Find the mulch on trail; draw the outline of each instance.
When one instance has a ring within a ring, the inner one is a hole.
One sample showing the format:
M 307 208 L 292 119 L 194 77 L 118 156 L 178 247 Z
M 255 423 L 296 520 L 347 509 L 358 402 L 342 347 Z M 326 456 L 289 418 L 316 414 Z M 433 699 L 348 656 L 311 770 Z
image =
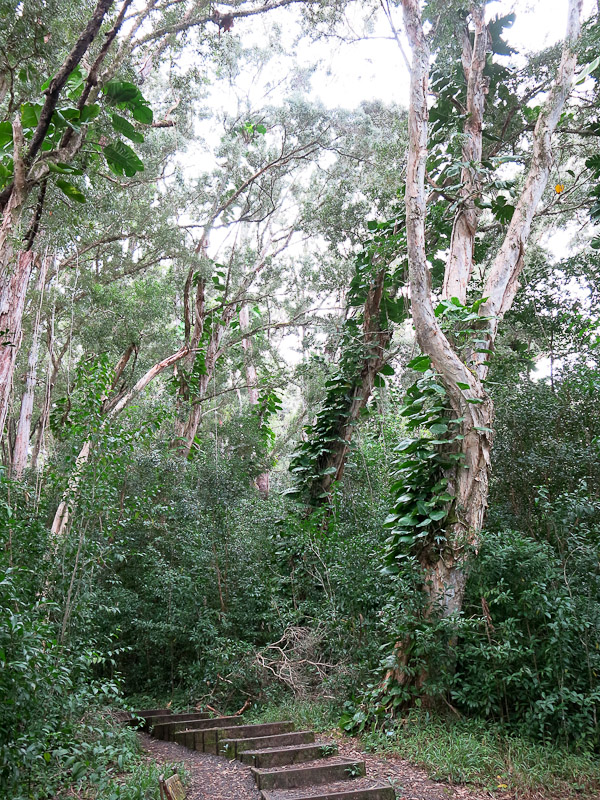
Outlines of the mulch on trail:
M 140 733 L 142 746 L 150 758 L 158 763 L 171 762 L 183 762 L 190 778 L 190 783 L 186 788 L 188 800 L 260 800 L 260 795 L 257 789 L 249 767 L 238 761 L 229 761 L 224 758 L 189 750 L 185 747 L 174 742 L 157 740 L 144 733 Z
M 416 767 L 405 760 L 391 755 L 385 758 L 366 752 L 355 738 L 347 737 L 337 737 L 319 736 L 320 740 L 336 744 L 341 756 L 365 761 L 367 775 L 372 779 L 376 779 L 382 783 L 391 783 L 401 800 L 490 800 L 503 800 L 507 796 L 497 792 L 492 793 L 485 790 L 478 790 L 461 786 L 453 786 L 431 780 L 423 769 Z

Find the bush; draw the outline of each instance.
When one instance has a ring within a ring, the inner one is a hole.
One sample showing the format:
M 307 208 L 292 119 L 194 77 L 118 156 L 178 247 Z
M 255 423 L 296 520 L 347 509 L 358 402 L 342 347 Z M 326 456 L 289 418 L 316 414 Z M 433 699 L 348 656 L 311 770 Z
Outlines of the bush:
M 560 741 L 578 749 L 600 748 L 598 717 L 600 713 L 600 572 L 599 567 L 600 507 L 587 499 L 583 486 L 579 493 L 564 495 L 551 504 L 542 495 L 538 503 L 538 539 L 510 530 L 487 534 L 469 579 L 464 623 L 458 649 L 460 656 L 451 696 L 464 710 L 517 727 L 533 737 L 550 742 Z

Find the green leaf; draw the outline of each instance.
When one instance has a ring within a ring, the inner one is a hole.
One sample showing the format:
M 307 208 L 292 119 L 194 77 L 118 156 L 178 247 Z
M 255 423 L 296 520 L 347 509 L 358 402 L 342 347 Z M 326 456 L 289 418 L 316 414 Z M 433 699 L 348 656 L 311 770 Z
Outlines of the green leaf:
M 458 388 L 462 390 L 466 390 L 470 389 L 470 387 L 468 383 L 461 382 L 457 382 L 456 384 Z
M 509 203 L 504 195 L 499 195 L 494 199 L 492 201 L 491 206 L 494 217 L 502 224 L 508 224 L 511 220 L 515 210 L 515 206 Z
M 0 149 L 4 148 L 8 145 L 12 145 L 13 137 L 12 126 L 10 122 L 7 121 L 0 123 Z
M 267 127 L 262 124 L 257 124 L 255 127 L 255 131 L 260 134 L 265 134 L 267 130 L 266 128 Z
M 105 84 L 102 91 L 108 102 L 112 104 L 124 104 L 129 103 L 133 100 L 137 99 L 141 94 L 138 88 L 133 83 L 115 80 Z
M 106 146 L 103 151 L 108 165 L 112 172 L 117 175 L 131 177 L 137 173 L 144 170 L 144 165 L 134 151 L 127 145 L 120 141 L 118 141 Z
M 430 357 L 426 355 L 420 355 L 410 361 L 407 365 L 407 367 L 413 370 L 420 372 L 426 372 L 430 367 Z
M 77 186 L 68 182 L 63 179 L 58 179 L 56 182 L 57 187 L 69 198 L 80 203 L 86 203 L 86 197 Z
M 100 111 L 100 106 L 97 104 L 91 104 L 86 106 L 81 110 L 80 117 L 81 124 L 88 123 L 97 117 Z
M 132 124 L 126 119 L 118 114 L 111 114 L 111 118 L 113 127 L 116 131 L 132 141 L 138 143 L 144 143 L 144 136 L 136 130 Z
M 150 125 L 153 121 L 153 114 L 152 110 L 145 102 L 143 103 L 140 102 L 131 108 L 132 115 L 135 120 L 143 124 Z
M 48 162 L 48 168 L 50 172 L 58 174 L 83 175 L 83 170 L 69 164 Z
M 21 120 L 23 128 L 33 128 L 37 127 L 42 107 L 40 104 L 25 103 L 21 107 Z
M 430 427 L 430 431 L 434 434 L 441 434 L 447 432 L 448 428 L 447 424 L 441 423 L 436 423 Z
M 586 65 L 578 75 L 575 85 L 579 85 L 585 81 L 586 77 L 596 70 L 600 64 L 600 55 L 593 60 L 593 61 Z

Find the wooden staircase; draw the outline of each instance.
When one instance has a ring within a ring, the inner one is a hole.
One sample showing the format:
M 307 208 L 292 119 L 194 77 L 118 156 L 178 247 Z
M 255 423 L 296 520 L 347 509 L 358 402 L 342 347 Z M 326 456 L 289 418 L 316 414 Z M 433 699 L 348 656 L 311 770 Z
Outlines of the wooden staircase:
M 143 728 L 159 739 L 175 742 L 190 749 L 241 761 L 249 767 L 253 775 L 262 800 L 395 800 L 395 789 L 367 777 L 364 762 L 339 756 L 335 745 L 318 742 L 313 731 L 296 731 L 292 721 L 252 724 L 244 724 L 242 717 L 209 717 L 207 713 L 172 714 L 163 708 L 138 712 L 131 718 L 140 717 L 144 719 Z

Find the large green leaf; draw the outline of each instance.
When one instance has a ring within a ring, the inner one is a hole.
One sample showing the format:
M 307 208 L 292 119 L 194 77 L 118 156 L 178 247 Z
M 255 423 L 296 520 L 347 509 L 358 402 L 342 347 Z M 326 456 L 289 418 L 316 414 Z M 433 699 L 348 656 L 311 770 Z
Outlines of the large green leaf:
M 132 114 L 135 120 L 143 124 L 150 125 L 153 121 L 153 114 L 152 110 L 147 103 L 140 103 L 131 108 Z
M 419 372 L 423 372 L 427 371 L 430 367 L 430 360 L 429 356 L 425 355 L 420 355 L 410 361 L 407 365 L 407 367 L 414 370 Z
M 130 110 L 135 120 L 144 124 L 151 124 L 153 120 L 153 113 L 148 103 L 139 90 L 134 84 L 122 81 L 110 81 L 103 87 L 103 93 L 109 104 Z
M 33 128 L 37 127 L 42 107 L 40 104 L 23 103 L 21 107 L 21 120 L 23 128 Z
M 59 179 L 55 182 L 57 186 L 67 197 L 80 203 L 86 203 L 86 197 L 77 186 L 68 182 L 63 179 Z
M 132 124 L 126 119 L 118 114 L 111 114 L 112 123 L 113 127 L 116 131 L 132 141 L 138 143 L 143 143 L 144 139 L 144 136 L 136 130 Z
M 118 141 L 106 146 L 103 151 L 108 165 L 112 172 L 117 175 L 131 177 L 137 173 L 144 170 L 144 165 L 134 151 L 127 145 L 122 142 Z
M 114 80 L 116 81 L 110 81 L 103 86 L 103 93 L 109 103 L 116 104 L 127 104 L 141 95 L 138 88 L 134 84 L 127 82 Z
M 8 121 L 0 123 L 0 150 L 12 144 L 13 138 L 12 127 L 11 122 Z
M 90 122 L 98 116 L 101 107 L 97 104 L 91 104 L 84 107 L 80 113 L 80 120 L 81 124 Z

